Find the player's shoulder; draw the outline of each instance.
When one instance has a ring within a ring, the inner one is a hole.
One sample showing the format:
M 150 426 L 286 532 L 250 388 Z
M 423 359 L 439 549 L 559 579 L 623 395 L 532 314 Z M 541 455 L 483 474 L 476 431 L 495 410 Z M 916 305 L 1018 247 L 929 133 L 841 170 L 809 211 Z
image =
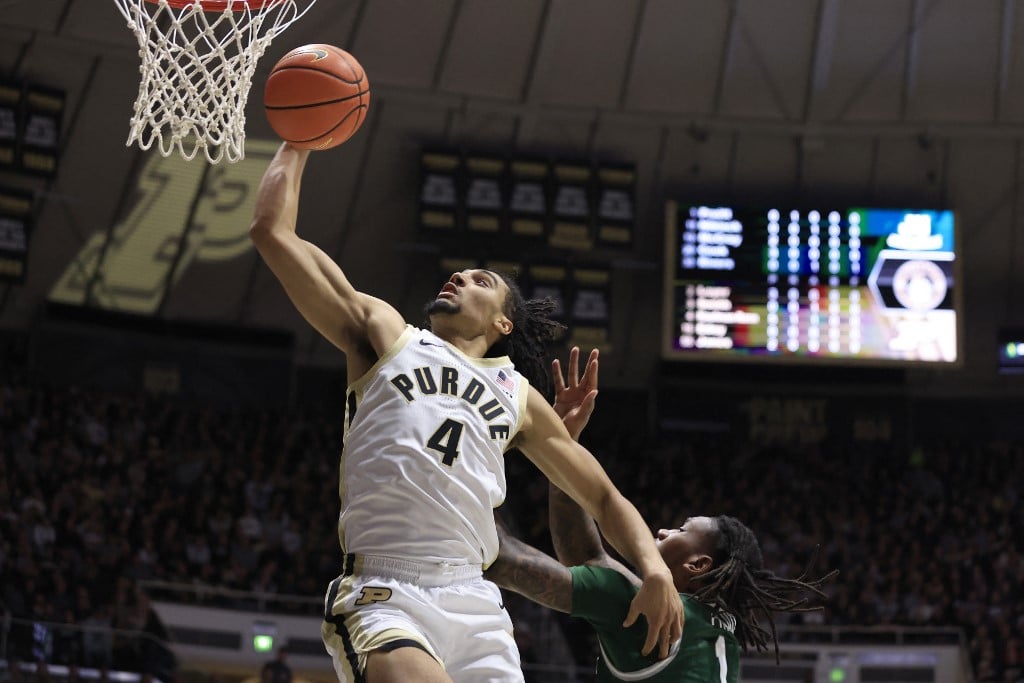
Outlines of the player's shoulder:
M 572 614 L 586 619 L 596 626 L 600 624 L 606 627 L 619 627 L 637 590 L 627 578 L 618 572 L 609 568 L 595 565 L 578 565 L 570 568 L 572 579 Z
M 686 624 L 692 630 L 697 628 L 735 634 L 736 626 L 736 616 L 724 609 L 717 609 L 705 603 L 690 595 L 681 595 L 684 606 Z
M 569 568 L 572 574 L 574 587 L 578 585 L 582 588 L 609 590 L 613 589 L 619 592 L 634 594 L 637 590 L 630 580 L 621 573 L 615 570 L 598 564 L 589 563 Z

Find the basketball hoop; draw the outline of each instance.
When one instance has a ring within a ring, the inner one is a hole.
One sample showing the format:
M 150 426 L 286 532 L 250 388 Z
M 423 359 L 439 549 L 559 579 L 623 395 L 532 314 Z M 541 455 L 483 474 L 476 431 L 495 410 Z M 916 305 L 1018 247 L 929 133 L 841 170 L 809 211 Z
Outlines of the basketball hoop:
M 316 0 L 114 0 L 139 42 L 141 82 L 132 117 L 128 145 L 135 144 L 147 151 L 155 142 L 163 156 L 170 156 L 176 149 L 187 161 L 195 158 L 201 149 L 210 163 L 217 164 L 225 157 L 230 163 L 244 159 L 245 109 L 256 65 L 274 38 L 307 12 Z

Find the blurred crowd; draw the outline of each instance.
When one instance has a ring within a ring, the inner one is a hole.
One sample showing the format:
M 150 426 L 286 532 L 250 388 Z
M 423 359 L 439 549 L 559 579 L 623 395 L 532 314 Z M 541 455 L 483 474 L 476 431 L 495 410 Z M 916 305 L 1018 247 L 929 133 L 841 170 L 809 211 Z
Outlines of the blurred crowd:
M 76 658 L 89 665 L 136 669 L 148 659 L 137 642 L 118 648 L 118 640 L 92 627 L 110 627 L 128 634 L 157 629 L 140 581 L 166 581 L 254 592 L 321 596 L 328 580 L 337 574 L 340 557 L 336 531 L 337 489 L 323 483 L 335 481 L 341 437 L 338 425 L 289 415 L 265 413 L 230 414 L 174 405 L 163 399 L 115 396 L 79 391 L 53 391 L 8 385 L 0 389 L 0 606 L 29 629 L 15 629 L 8 650 L 19 658 L 63 663 Z M 209 603 L 246 609 L 253 600 L 212 593 Z M 49 627 L 54 623 L 89 627 L 85 630 Z
M 139 583 L 153 580 L 318 598 L 339 569 L 336 477 L 342 439 L 341 416 L 316 411 L 236 412 L 200 408 L 146 396 L 116 396 L 82 390 L 50 390 L 6 382 L 0 390 L 0 609 L 29 628 L 13 631 L 7 657 L 106 666 L 145 667 L 146 645 L 119 643 L 118 632 L 163 635 Z M 752 443 L 731 433 L 643 433 L 635 424 L 600 418 L 589 427 L 583 438 L 653 528 L 677 526 L 691 514 L 731 514 L 745 521 L 760 538 L 767 565 L 781 575 L 797 576 L 813 558 L 812 574 L 839 568 L 827 609 L 780 620 L 795 624 L 953 626 L 964 629 L 978 681 L 1018 681 L 1024 678 L 1024 554 L 1023 529 L 1024 445 L 968 438 L 915 444 L 835 443 L 781 447 Z M 518 455 L 509 457 L 510 498 L 507 507 L 520 534 L 547 549 L 546 482 Z M 562 621 L 580 661 L 594 661 L 586 630 L 568 619 Z M 249 598 L 210 594 L 207 601 L 245 609 Z M 529 641 L 523 640 L 524 662 L 532 657 Z M 60 629 L 62 623 L 87 629 Z

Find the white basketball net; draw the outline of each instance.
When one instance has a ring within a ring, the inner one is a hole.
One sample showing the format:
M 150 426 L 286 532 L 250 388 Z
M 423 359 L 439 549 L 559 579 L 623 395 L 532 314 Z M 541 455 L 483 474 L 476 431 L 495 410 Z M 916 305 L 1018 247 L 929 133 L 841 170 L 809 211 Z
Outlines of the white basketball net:
M 194 159 L 201 149 L 210 163 L 218 163 L 225 157 L 230 163 L 244 159 L 245 109 L 256 65 L 274 38 L 305 13 L 317 0 L 266 0 L 261 8 L 250 8 L 244 0 L 227 0 L 224 11 L 204 11 L 198 2 L 175 9 L 162 0 L 157 4 L 142 0 L 114 0 L 138 40 L 141 63 L 141 81 L 127 145 L 135 143 L 146 151 L 156 142 L 161 153 L 167 157 L 176 150 L 187 160 Z

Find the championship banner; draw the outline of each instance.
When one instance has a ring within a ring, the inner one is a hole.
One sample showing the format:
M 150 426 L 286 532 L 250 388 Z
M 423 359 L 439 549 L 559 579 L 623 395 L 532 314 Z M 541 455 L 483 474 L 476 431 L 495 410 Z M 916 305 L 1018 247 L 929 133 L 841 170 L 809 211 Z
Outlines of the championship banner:
M 608 268 L 600 266 L 577 266 L 572 270 L 573 297 L 570 315 L 570 345 L 577 345 L 582 349 L 598 348 L 603 352 L 610 352 L 611 317 L 610 292 L 611 272 Z
M 552 226 L 548 243 L 553 247 L 564 248 L 579 251 L 589 251 L 593 246 L 593 221 L 592 202 L 594 171 L 588 163 L 583 162 L 577 163 L 559 162 L 554 164 L 553 173 L 553 185 Z
M 568 268 L 563 264 L 555 262 L 550 263 L 534 263 L 527 268 L 526 275 L 521 285 L 524 296 L 528 299 L 539 299 L 550 298 L 555 302 L 555 308 L 551 316 L 554 320 L 568 325 L 568 296 L 569 274 Z
M 548 205 L 548 184 L 550 176 L 550 166 L 546 161 L 535 159 L 513 159 L 509 165 L 510 178 L 509 185 L 509 226 L 511 234 L 519 238 L 540 239 L 546 235 L 549 210 Z
M 60 132 L 65 104 L 65 94 L 61 91 L 40 86 L 31 85 L 26 88 L 25 101 L 24 129 L 21 136 L 21 146 L 19 153 L 21 169 L 34 174 L 51 178 L 56 175 L 60 143 Z
M 0 282 L 19 284 L 24 282 L 26 270 L 33 203 L 33 195 L 28 192 L 11 188 L 0 187 Z
M 466 182 L 465 205 L 465 225 L 467 230 L 474 233 L 489 234 L 497 233 L 503 229 L 504 216 L 506 201 L 504 194 L 506 187 L 506 162 L 502 157 L 483 155 L 469 155 L 464 162 Z
M 469 152 L 453 149 L 427 149 L 421 154 L 420 227 L 436 235 L 478 235 L 488 240 L 497 237 L 504 246 L 533 244 L 559 250 L 587 252 L 596 246 L 615 249 L 632 249 L 634 240 L 636 179 L 635 165 L 629 163 L 551 160 L 541 157 L 506 157 L 502 154 Z
M 421 187 L 419 217 L 420 227 L 427 230 L 454 233 L 458 228 L 458 218 L 460 198 L 459 184 L 462 161 L 460 155 L 454 152 L 426 151 L 421 155 Z
M 597 241 L 599 245 L 617 248 L 630 248 L 633 244 L 633 234 L 635 222 L 635 193 L 636 173 L 634 165 L 624 164 L 599 164 L 597 171 Z
M 7 81 L 0 81 L 0 168 L 14 169 L 17 164 L 16 154 L 17 148 L 17 143 L 21 121 L 23 94 L 23 86 Z

